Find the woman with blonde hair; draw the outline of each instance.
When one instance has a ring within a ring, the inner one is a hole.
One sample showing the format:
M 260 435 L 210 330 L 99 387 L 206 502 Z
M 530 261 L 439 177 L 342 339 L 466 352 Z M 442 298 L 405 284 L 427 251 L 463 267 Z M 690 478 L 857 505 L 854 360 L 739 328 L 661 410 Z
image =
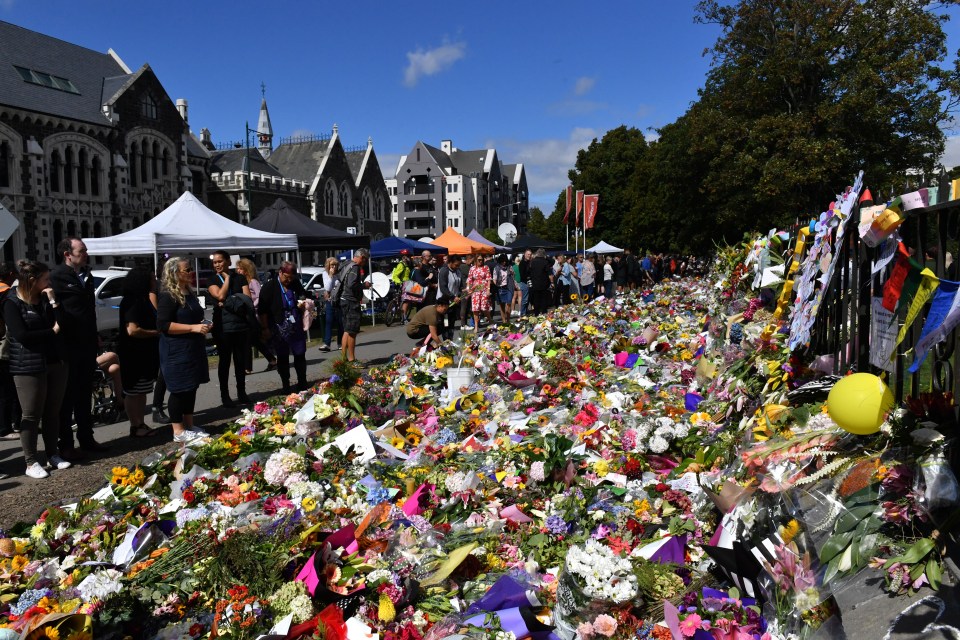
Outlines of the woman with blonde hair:
M 197 390 L 201 384 L 209 381 L 209 374 L 205 343 L 212 324 L 204 320 L 204 311 L 192 287 L 194 272 L 189 260 L 173 256 L 164 264 L 161 291 L 158 299 L 157 324 L 160 333 L 160 366 L 170 394 L 168 409 L 173 428 L 175 442 L 185 443 L 207 435 L 204 431 L 194 427 L 193 418 Z
M 323 297 L 324 305 L 322 311 L 324 319 L 323 344 L 318 350 L 325 352 L 330 352 L 332 339 L 335 334 L 339 341 L 342 330 L 342 324 L 339 317 L 338 305 L 334 305 L 331 298 L 331 294 L 337 280 L 340 263 L 336 257 L 328 257 L 324 263 L 325 270 L 322 275 L 324 292 Z M 333 329 L 335 324 L 339 330 L 334 334 Z
M 277 363 L 275 354 L 269 345 L 263 342 L 259 329 L 251 329 L 249 337 L 251 348 L 248 353 L 248 359 L 246 369 L 248 375 L 253 373 L 253 362 L 254 350 L 259 351 L 268 362 L 267 372 L 276 369 Z M 255 312 L 258 307 L 260 293 L 262 286 L 258 278 L 257 268 L 254 262 L 247 258 L 241 258 L 237 263 L 236 271 L 247 279 L 251 298 L 254 306 Z

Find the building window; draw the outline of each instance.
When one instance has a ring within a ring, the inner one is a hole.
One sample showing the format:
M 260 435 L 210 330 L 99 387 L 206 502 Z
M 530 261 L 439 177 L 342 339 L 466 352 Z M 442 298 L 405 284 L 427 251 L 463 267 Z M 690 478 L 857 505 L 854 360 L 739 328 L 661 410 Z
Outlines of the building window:
M 454 210 L 459 210 L 459 201 L 454 201 Z
M 157 119 L 157 104 L 153 97 L 150 94 L 146 93 L 140 97 L 140 112 L 143 117 L 151 119 Z
M 24 67 L 15 66 L 15 68 L 23 80 L 29 83 L 38 85 L 57 90 L 79 95 L 80 93 L 76 86 L 68 79 L 51 75 L 47 73 L 29 69 Z
M 448 201 L 447 204 L 447 209 L 448 211 L 452 211 L 453 207 L 452 208 L 453 203 L 450 201 Z
M 151 166 L 151 179 L 155 180 L 160 177 L 159 165 L 160 159 L 160 151 L 158 143 L 154 142 L 152 147 Z
M 78 156 L 77 185 L 78 194 L 82 195 L 86 195 L 87 191 L 87 175 L 88 157 L 85 149 L 80 149 Z
M 393 213 L 398 213 L 398 206 L 399 205 L 395 204 L 393 206 Z
M 332 181 L 328 181 L 324 191 L 324 213 L 328 216 L 332 216 L 336 213 L 334 209 L 336 197 L 335 194 L 335 190 Z
M 50 170 L 49 179 L 50 177 L 50 188 L 51 192 L 60 192 L 60 176 L 62 168 L 62 164 L 59 151 L 54 150 L 51 155 Z
M 371 195 L 369 189 L 365 189 L 363 193 L 362 199 L 362 203 L 363 217 L 366 219 L 373 219 L 373 200 Z
M 65 193 L 73 193 L 74 182 L 73 180 L 75 164 L 72 147 L 67 147 L 65 153 L 64 180 L 63 178 L 64 190 Z
M 167 178 L 170 174 L 170 154 L 168 149 L 164 147 L 162 157 L 162 173 L 164 178 Z
M 100 183 L 102 170 L 99 156 L 94 155 L 93 160 L 92 159 L 90 176 L 91 184 L 91 195 L 96 196 L 100 196 Z
M 131 186 L 136 186 L 138 183 L 137 177 L 138 163 L 138 147 L 137 143 L 132 143 L 128 159 L 128 165 Z
M 349 190 L 346 182 L 341 184 L 339 191 L 339 203 L 338 207 L 340 215 L 344 217 L 351 217 L 351 206 Z
M 147 174 L 148 168 L 148 158 L 149 144 L 144 143 L 141 150 L 140 159 L 140 184 L 146 185 L 149 179 Z M 136 170 L 135 166 L 134 170 Z

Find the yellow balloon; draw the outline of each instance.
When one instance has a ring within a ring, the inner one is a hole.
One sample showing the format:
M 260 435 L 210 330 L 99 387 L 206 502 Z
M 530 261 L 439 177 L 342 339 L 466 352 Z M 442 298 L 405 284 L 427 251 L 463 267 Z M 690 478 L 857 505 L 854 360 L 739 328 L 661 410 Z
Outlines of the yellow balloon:
M 895 403 L 894 397 L 888 386 L 877 376 L 866 373 L 857 373 L 846 377 L 836 383 L 829 393 L 827 403 L 828 413 L 835 422 L 846 431 L 859 435 L 869 435 L 877 432 Z

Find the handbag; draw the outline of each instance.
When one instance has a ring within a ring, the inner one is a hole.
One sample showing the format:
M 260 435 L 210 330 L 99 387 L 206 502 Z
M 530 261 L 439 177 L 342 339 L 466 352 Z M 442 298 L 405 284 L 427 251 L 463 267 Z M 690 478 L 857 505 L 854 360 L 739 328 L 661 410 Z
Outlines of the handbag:
M 402 299 L 406 301 L 418 302 L 418 303 L 423 301 L 426 291 L 424 285 L 412 280 L 408 280 L 404 282 L 403 287 Z

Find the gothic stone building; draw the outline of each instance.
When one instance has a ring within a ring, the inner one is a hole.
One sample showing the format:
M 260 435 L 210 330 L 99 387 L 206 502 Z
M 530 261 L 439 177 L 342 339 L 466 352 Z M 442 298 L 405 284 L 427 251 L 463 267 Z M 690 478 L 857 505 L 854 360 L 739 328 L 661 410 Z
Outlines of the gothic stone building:
M 53 263 L 56 243 L 66 235 L 96 237 L 112 235 L 135 228 L 168 206 L 185 190 L 194 190 L 194 179 L 202 180 L 202 163 L 188 163 L 190 134 L 183 116 L 147 64 L 133 72 L 114 52 L 97 52 L 0 21 L 0 201 L 20 222 L 19 228 L 4 248 L 4 259 L 27 257 Z

